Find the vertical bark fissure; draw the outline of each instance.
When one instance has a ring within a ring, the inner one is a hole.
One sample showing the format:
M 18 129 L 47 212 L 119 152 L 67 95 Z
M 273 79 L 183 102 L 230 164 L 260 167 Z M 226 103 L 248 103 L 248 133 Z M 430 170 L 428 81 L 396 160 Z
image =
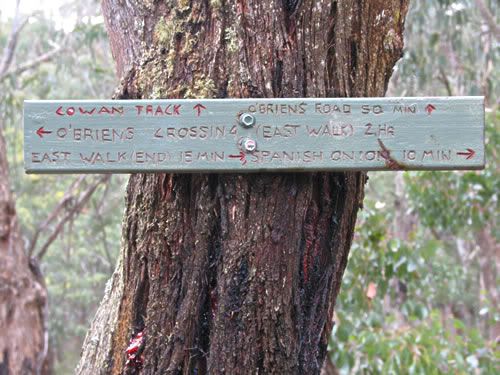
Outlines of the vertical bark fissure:
M 357 211 L 361 204 L 366 176 L 362 173 L 270 173 L 247 175 L 132 175 L 129 184 L 123 239 L 123 284 L 118 283 L 115 303 L 119 306 L 111 345 L 101 348 L 109 366 L 105 373 L 165 373 L 180 374 L 257 373 L 318 374 L 325 356 L 334 305 L 347 261 Z M 142 44 L 133 46 L 133 51 L 141 51 L 141 59 L 125 51 L 116 63 L 119 73 L 126 66 L 132 66 L 117 97 L 125 98 L 178 97 L 260 97 L 269 95 L 289 97 L 312 96 L 380 96 L 384 94 L 390 71 L 401 53 L 403 23 L 408 1 L 363 1 L 357 0 L 284 2 L 279 0 L 200 1 L 171 0 L 168 7 L 162 2 L 148 2 L 140 16 Z M 145 332 L 144 365 L 142 369 L 126 367 L 124 350 L 138 326 Z M 124 15 L 127 6 L 116 0 L 104 0 L 104 8 Z M 120 30 L 109 28 L 112 49 L 119 54 L 122 37 Z M 100 359 L 85 364 L 82 359 L 77 373 L 89 373 L 98 368 Z M 96 351 L 86 350 L 88 338 L 84 347 L 84 358 L 96 357 Z M 98 320 L 90 332 L 99 330 L 103 323 Z

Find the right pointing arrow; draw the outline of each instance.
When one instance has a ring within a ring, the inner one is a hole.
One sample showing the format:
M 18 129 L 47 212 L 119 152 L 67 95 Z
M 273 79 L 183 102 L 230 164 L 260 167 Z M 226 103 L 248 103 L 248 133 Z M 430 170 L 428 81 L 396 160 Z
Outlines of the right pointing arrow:
M 467 160 L 468 160 L 474 157 L 475 155 L 475 151 L 473 149 L 469 148 L 467 148 L 466 152 L 457 152 L 457 155 L 464 156 L 465 156 Z
M 239 151 L 241 152 L 237 155 L 228 155 L 229 158 L 235 159 L 239 159 L 241 161 L 242 165 L 245 165 L 247 162 L 246 158 L 246 154 L 242 151 Z

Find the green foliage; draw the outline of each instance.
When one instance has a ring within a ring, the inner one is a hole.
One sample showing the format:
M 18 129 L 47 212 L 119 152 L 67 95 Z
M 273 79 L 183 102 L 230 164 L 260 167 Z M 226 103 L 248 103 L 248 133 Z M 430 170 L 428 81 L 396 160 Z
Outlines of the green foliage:
M 464 329 L 463 335 L 451 336 L 442 324 L 443 315 L 438 311 L 432 311 L 429 317 L 424 321 L 408 326 L 399 326 L 395 329 L 383 329 L 371 327 L 353 327 L 361 333 L 350 335 L 349 345 L 339 345 L 337 349 L 339 354 L 334 356 L 334 361 L 337 365 L 341 373 L 349 371 L 356 373 L 407 374 L 467 374 L 476 373 L 480 368 L 483 373 L 495 374 L 496 370 L 493 349 L 487 346 L 477 330 L 471 329 Z M 456 320 L 456 326 L 463 326 L 463 322 Z M 354 352 L 358 356 L 351 356 Z
M 496 148 L 499 143 L 500 138 L 497 126 L 500 115 L 500 111 L 496 113 L 496 120 L 492 114 L 486 117 L 487 166 L 485 170 L 480 172 L 429 172 L 407 173 L 406 182 L 412 203 L 418 211 L 420 219 L 428 227 L 441 232 L 448 232 L 456 236 L 472 236 L 489 222 L 496 222 L 500 211 L 498 195 L 500 188 L 500 180 L 498 170 L 498 157 Z M 495 227 L 493 233 L 498 243 L 500 239 L 499 228 Z
M 352 248 L 349 263 L 336 309 L 336 323 L 331 341 L 331 350 L 333 362 L 342 373 L 380 373 L 445 374 L 449 373 L 468 374 L 479 368 L 485 373 L 494 373 L 499 353 L 495 351 L 494 343 L 486 340 L 478 329 L 453 316 L 443 307 L 449 305 L 456 309 L 479 304 L 477 295 L 470 292 L 470 276 L 447 254 L 441 241 L 429 239 L 420 231 L 404 242 L 394 238 L 387 224 L 393 222 L 393 210 L 380 202 L 369 201 L 359 218 L 357 236 Z M 376 286 L 376 296 L 371 298 L 366 294 L 371 282 Z
M 499 95 L 500 69 L 494 69 L 495 63 L 498 67 L 498 45 L 495 41 L 495 37 L 479 8 L 476 0 L 433 0 L 431 1 L 412 1 L 410 12 L 407 21 L 405 43 L 408 47 L 393 77 L 393 87 L 389 94 L 409 96 L 428 95 L 486 95 L 490 100 Z M 494 0 L 481 0 L 491 12 L 493 19 L 498 15 L 499 3 Z
M 331 358 L 341 374 L 353 373 L 384 374 L 498 374 L 500 356 L 495 337 L 500 321 L 500 315 L 495 299 L 499 292 L 500 281 L 497 276 L 499 230 L 498 224 L 500 180 L 498 166 L 499 123 L 500 115 L 497 109 L 499 70 L 491 68 L 498 64 L 498 44 L 476 1 L 414 1 L 407 22 L 406 51 L 393 77 L 388 95 L 400 96 L 443 95 L 485 95 L 487 104 L 486 131 L 487 168 L 483 171 L 445 172 L 405 172 L 402 191 L 397 192 L 394 174 L 388 173 L 371 174 L 364 209 L 359 216 L 357 231 L 336 308 L 336 323 L 330 344 Z M 498 15 L 498 2 L 484 2 L 493 16 Z M 400 232 L 400 227 L 411 227 L 407 234 Z

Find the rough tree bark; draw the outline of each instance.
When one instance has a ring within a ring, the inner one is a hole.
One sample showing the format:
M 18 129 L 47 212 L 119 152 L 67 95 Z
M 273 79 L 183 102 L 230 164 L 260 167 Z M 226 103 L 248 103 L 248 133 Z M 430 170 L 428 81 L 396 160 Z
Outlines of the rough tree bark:
M 123 230 L 123 246 L 118 266 L 84 344 L 77 373 L 218 374 L 267 373 L 288 374 L 319 374 L 326 353 L 334 306 L 349 253 L 357 211 L 362 203 L 366 174 L 350 173 L 293 173 L 248 175 L 216 174 L 173 175 L 169 174 L 134 174 L 129 181 Z M 103 0 L 102 5 L 118 74 L 124 78 L 117 98 L 262 97 L 342 97 L 383 96 L 394 66 L 402 54 L 404 20 L 410 0 L 308 0 L 296 1 L 274 0 L 201 0 L 135 1 Z M 140 331 L 145 335 L 140 352 L 145 360 L 141 369 L 126 364 L 125 350 L 131 338 Z
M 47 295 L 45 285 L 37 264 L 35 260 L 30 260 L 25 251 L 24 244 L 17 221 L 14 198 L 11 192 L 8 171 L 6 144 L 0 123 L 0 375 L 19 374 L 45 374 L 49 372 L 48 365 L 48 333 L 46 325 L 47 301 Z

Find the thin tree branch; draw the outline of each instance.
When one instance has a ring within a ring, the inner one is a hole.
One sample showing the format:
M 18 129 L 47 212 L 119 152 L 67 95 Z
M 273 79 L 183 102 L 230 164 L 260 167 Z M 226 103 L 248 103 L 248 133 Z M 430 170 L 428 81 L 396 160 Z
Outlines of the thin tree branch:
M 12 29 L 10 34 L 2 56 L 2 61 L 0 64 L 0 83 L 5 80 L 8 76 L 20 74 L 25 71 L 36 67 L 43 63 L 50 61 L 55 56 L 64 50 L 64 46 L 68 38 L 66 35 L 62 43 L 51 50 L 42 54 L 35 58 L 14 68 L 10 68 L 12 63 L 20 33 L 28 21 L 29 17 L 27 17 L 20 21 L 20 12 L 19 10 L 20 0 L 17 0 L 15 14 Z
M 451 84 L 447 75 L 443 68 L 442 69 L 441 65 L 439 69 L 440 75 L 438 79 L 444 84 L 448 96 L 453 96 L 453 90 Z
M 16 3 L 15 13 L 13 21 L 12 29 L 10 34 L 2 56 L 2 61 L 0 64 L 0 78 L 6 73 L 10 66 L 12 62 L 17 45 L 19 34 L 22 29 L 26 24 L 28 20 L 28 17 L 21 21 L 19 12 L 20 0 L 17 0 Z
M 65 214 L 56 225 L 47 239 L 40 249 L 36 256 L 36 258 L 40 261 L 41 259 L 46 253 L 49 247 L 55 240 L 68 220 L 80 212 L 92 196 L 92 195 L 98 187 L 99 185 L 108 181 L 111 175 L 102 175 L 97 181 L 92 184 L 80 195 L 78 200 L 74 206 L 69 210 Z
M 41 64 L 49 61 L 53 58 L 58 54 L 64 50 L 64 46 L 65 42 L 64 40 L 62 44 L 43 54 L 25 63 L 11 69 L 12 70 L 6 71 L 0 75 L 0 83 L 8 77 L 8 76 L 20 74 L 27 70 L 37 67 Z
M 481 14 L 486 23 L 487 23 L 491 33 L 492 33 L 497 40 L 499 40 L 500 38 L 500 28 L 495 20 L 494 16 L 493 15 L 486 4 L 485 4 L 483 0 L 476 0 L 477 7 L 478 7 Z
M 81 175 L 75 179 L 67 190 L 62 198 L 43 222 L 39 224 L 37 229 L 34 234 L 31 240 L 29 245 L 28 252 L 29 256 L 32 256 L 37 243 L 39 237 L 42 232 L 45 231 L 49 224 L 58 216 L 61 211 L 74 197 L 74 193 L 79 187 L 86 177 L 85 175 Z

